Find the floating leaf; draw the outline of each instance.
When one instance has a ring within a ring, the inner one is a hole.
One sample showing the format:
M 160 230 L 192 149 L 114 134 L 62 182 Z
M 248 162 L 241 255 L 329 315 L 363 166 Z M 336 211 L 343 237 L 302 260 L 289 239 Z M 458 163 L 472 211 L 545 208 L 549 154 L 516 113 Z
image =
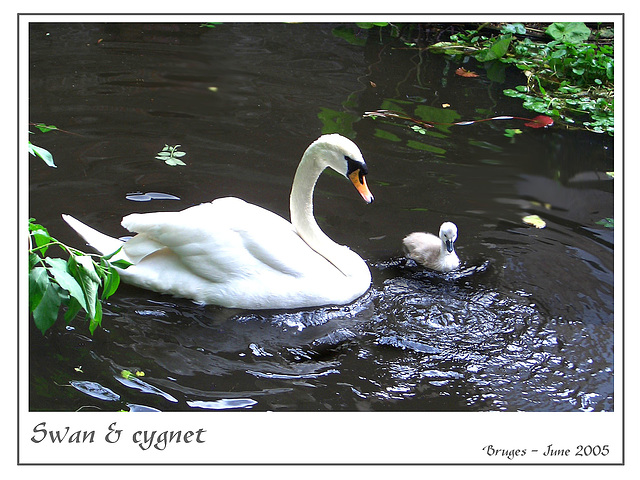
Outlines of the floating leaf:
M 614 219 L 610 217 L 607 217 L 603 219 L 596 222 L 595 223 L 599 225 L 601 225 L 607 228 L 614 228 Z
M 158 192 L 148 192 L 146 193 L 136 192 L 134 193 L 130 193 L 126 195 L 126 200 L 136 201 L 143 202 L 141 201 L 162 200 L 180 200 L 180 198 L 176 196 L 170 194 Z
M 522 130 L 518 129 L 505 129 L 504 137 L 505 136 L 509 138 L 514 138 L 516 134 L 517 135 L 522 133 Z
M 545 228 L 546 224 L 538 215 L 529 215 L 522 218 L 523 222 L 539 229 Z
M 81 392 L 98 399 L 108 401 L 117 401 L 121 398 L 118 394 L 96 382 L 88 381 L 71 381 L 70 384 L 75 388 Z
M 165 159 L 165 163 L 168 165 L 173 166 L 181 165 L 179 166 L 184 166 L 187 164 L 182 161 L 175 158 L 170 158 L 166 160 Z
M 524 124 L 526 126 L 532 128 L 545 128 L 553 125 L 554 121 L 551 117 L 544 115 L 539 115 L 535 117 L 530 121 Z
M 170 146 L 165 144 L 165 146 L 162 151 L 157 154 L 155 158 L 164 161 L 168 165 L 172 166 L 181 165 L 187 165 L 177 158 L 183 157 L 187 153 L 178 151 L 178 149 L 181 145 Z
M 469 71 L 462 67 L 460 67 L 455 71 L 456 75 L 462 76 L 463 77 L 472 78 L 479 77 L 479 75 L 473 71 Z

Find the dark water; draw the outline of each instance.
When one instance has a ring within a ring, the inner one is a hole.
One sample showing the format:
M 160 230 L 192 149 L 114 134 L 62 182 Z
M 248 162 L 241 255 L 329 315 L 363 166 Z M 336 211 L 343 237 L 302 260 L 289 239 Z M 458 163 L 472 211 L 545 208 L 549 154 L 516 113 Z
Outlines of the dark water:
M 126 235 L 119 221 L 127 213 L 179 209 L 227 195 L 240 196 L 288 218 L 288 196 L 293 172 L 305 147 L 322 133 L 338 131 L 354 139 L 368 161 L 374 204 L 366 206 L 352 188 L 335 175 L 322 176 L 315 193 L 318 222 L 329 236 L 357 251 L 369 263 L 374 279 L 370 292 L 350 306 L 290 312 L 245 312 L 203 306 L 123 285 L 104 307 L 103 327 L 91 337 L 82 319 L 42 334 L 30 328 L 30 410 L 284 410 L 545 411 L 614 410 L 613 229 L 597 223 L 613 215 L 613 182 L 603 173 L 614 170 L 612 138 L 561 127 L 533 130 L 516 121 L 495 121 L 467 126 L 435 128 L 425 136 L 399 124 L 362 117 L 364 112 L 384 108 L 449 115 L 455 122 L 504 115 L 532 116 L 499 92 L 520 81 L 517 71 L 505 70 L 502 84 L 488 80 L 482 68 L 470 62 L 463 65 L 482 74 L 475 80 L 454 75 L 461 62 L 407 48 L 397 41 L 362 32 L 363 45 L 353 45 L 332 34 L 335 24 L 225 24 L 209 30 L 196 24 L 32 24 L 30 32 L 30 121 L 52 124 L 68 131 L 31 135 L 32 142 L 53 152 L 57 170 L 30 158 L 30 215 L 64 243 L 85 249 L 83 242 L 60 220 L 66 212 L 114 236 Z M 456 250 L 463 263 L 461 270 L 448 276 L 425 272 L 401 259 L 401 237 L 415 230 L 436 230 L 443 220 L 455 221 L 460 231 Z M 165 144 L 181 146 L 187 166 L 170 167 L 153 158 Z M 174 195 L 180 200 L 131 201 L 128 194 L 158 192 Z M 543 230 L 525 225 L 521 219 L 536 213 L 548 223 Z M 143 376 L 123 379 L 122 370 L 145 372 Z M 505 127 L 522 129 L 512 140 L 504 135 Z

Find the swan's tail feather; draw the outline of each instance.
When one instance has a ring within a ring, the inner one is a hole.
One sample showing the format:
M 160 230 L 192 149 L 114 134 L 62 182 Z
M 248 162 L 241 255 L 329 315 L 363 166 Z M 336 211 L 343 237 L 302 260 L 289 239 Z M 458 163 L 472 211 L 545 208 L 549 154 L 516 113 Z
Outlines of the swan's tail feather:
M 120 240 L 104 234 L 83 223 L 69 215 L 63 214 L 62 217 L 66 223 L 78 233 L 92 247 L 102 254 L 105 255 L 111 254 L 120 248 L 124 242 Z

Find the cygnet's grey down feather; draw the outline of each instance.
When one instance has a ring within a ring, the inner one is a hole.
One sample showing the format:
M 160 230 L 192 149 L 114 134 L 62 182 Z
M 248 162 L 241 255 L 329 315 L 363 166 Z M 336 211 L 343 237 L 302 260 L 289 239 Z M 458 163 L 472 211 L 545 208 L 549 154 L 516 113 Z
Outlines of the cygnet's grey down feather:
M 438 237 L 430 233 L 420 232 L 415 232 L 408 235 L 404 238 L 403 243 L 405 253 L 408 258 L 412 259 L 424 267 L 441 272 L 448 272 L 458 267 L 460 262 L 454 250 L 454 243 L 457 238 L 457 228 L 455 224 L 451 222 L 445 222 L 441 225 Z

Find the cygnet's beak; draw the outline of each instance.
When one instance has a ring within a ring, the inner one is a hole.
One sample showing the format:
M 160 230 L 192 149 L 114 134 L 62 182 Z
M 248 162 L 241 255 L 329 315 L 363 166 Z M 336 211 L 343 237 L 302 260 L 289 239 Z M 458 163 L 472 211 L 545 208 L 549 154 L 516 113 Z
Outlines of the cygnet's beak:
M 373 203 L 374 198 L 369 189 L 366 182 L 365 176 L 359 168 L 349 174 L 349 178 L 352 182 L 366 203 Z
M 447 239 L 445 242 L 446 248 L 449 253 L 452 253 L 454 249 L 454 243 L 451 239 Z

